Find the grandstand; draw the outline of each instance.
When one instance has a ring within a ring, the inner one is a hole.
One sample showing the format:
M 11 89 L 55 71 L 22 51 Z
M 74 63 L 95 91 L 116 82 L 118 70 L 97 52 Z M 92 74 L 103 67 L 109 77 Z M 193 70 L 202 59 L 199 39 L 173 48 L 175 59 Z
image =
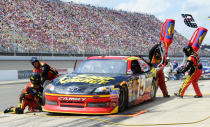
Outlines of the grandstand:
M 0 53 L 3 55 L 14 54 L 22 54 L 26 55 L 35 54 L 45 54 L 77 55 L 89 55 L 93 54 L 104 55 L 143 55 L 148 54 L 149 49 L 155 44 L 159 42 L 160 31 L 162 22 L 152 15 L 122 11 L 116 11 L 116 10 L 99 7 L 95 7 L 90 5 L 76 4 L 72 2 L 62 2 L 58 0 L 54 1 L 46 0 L 2 0 L 0 3 L 0 31 L 1 29 L 0 38 Z M 181 48 L 189 41 L 175 30 L 174 40 L 170 48 L 169 55 L 178 55 L 182 53 Z

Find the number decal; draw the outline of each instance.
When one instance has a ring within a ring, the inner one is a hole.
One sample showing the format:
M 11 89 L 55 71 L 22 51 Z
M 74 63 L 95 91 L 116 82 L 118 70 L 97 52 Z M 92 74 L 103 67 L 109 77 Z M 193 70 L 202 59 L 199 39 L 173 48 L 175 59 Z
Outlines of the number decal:
M 184 19 L 184 23 L 188 26 L 193 28 L 197 28 L 198 27 L 194 20 L 194 19 L 191 14 L 181 14 Z
M 139 91 L 138 89 L 139 93 L 138 95 L 141 96 L 144 94 L 145 90 L 145 82 L 146 84 L 145 76 L 143 77 L 144 76 L 139 76 L 139 81 L 138 79 L 139 85 Z

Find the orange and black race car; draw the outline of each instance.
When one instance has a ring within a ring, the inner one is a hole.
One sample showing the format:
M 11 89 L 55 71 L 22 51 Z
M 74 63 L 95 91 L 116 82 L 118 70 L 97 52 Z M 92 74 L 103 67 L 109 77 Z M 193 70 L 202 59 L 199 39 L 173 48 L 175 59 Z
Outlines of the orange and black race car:
M 156 70 L 150 67 L 145 60 L 139 57 L 133 56 L 92 56 L 94 57 L 89 57 L 81 63 L 73 73 L 62 76 L 56 79 L 46 87 L 44 91 L 45 99 L 44 111 L 50 112 L 63 113 L 86 114 L 111 114 L 120 112 L 124 110 L 129 106 L 138 104 L 144 101 L 151 100 L 155 99 L 156 95 L 157 88 L 156 81 Z

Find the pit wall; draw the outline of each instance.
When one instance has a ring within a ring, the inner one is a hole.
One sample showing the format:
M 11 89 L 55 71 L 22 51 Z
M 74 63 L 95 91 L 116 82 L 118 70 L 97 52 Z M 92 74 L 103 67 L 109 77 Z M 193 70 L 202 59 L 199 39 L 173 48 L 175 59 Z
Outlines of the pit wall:
M 0 81 L 10 81 L 24 79 L 28 79 L 32 70 L 0 70 Z M 73 68 L 69 68 L 65 69 L 58 69 L 56 70 L 60 73 L 58 74 L 61 75 L 68 73 L 71 73 L 73 70 Z

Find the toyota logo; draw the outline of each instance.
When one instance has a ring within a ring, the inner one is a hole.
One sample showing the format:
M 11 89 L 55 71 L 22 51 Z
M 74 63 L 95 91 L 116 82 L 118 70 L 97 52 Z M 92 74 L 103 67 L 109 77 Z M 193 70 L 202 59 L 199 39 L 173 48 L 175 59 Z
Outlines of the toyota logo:
M 79 87 L 74 86 L 70 86 L 69 88 L 68 86 L 68 91 L 72 92 L 77 91 L 79 91 Z

